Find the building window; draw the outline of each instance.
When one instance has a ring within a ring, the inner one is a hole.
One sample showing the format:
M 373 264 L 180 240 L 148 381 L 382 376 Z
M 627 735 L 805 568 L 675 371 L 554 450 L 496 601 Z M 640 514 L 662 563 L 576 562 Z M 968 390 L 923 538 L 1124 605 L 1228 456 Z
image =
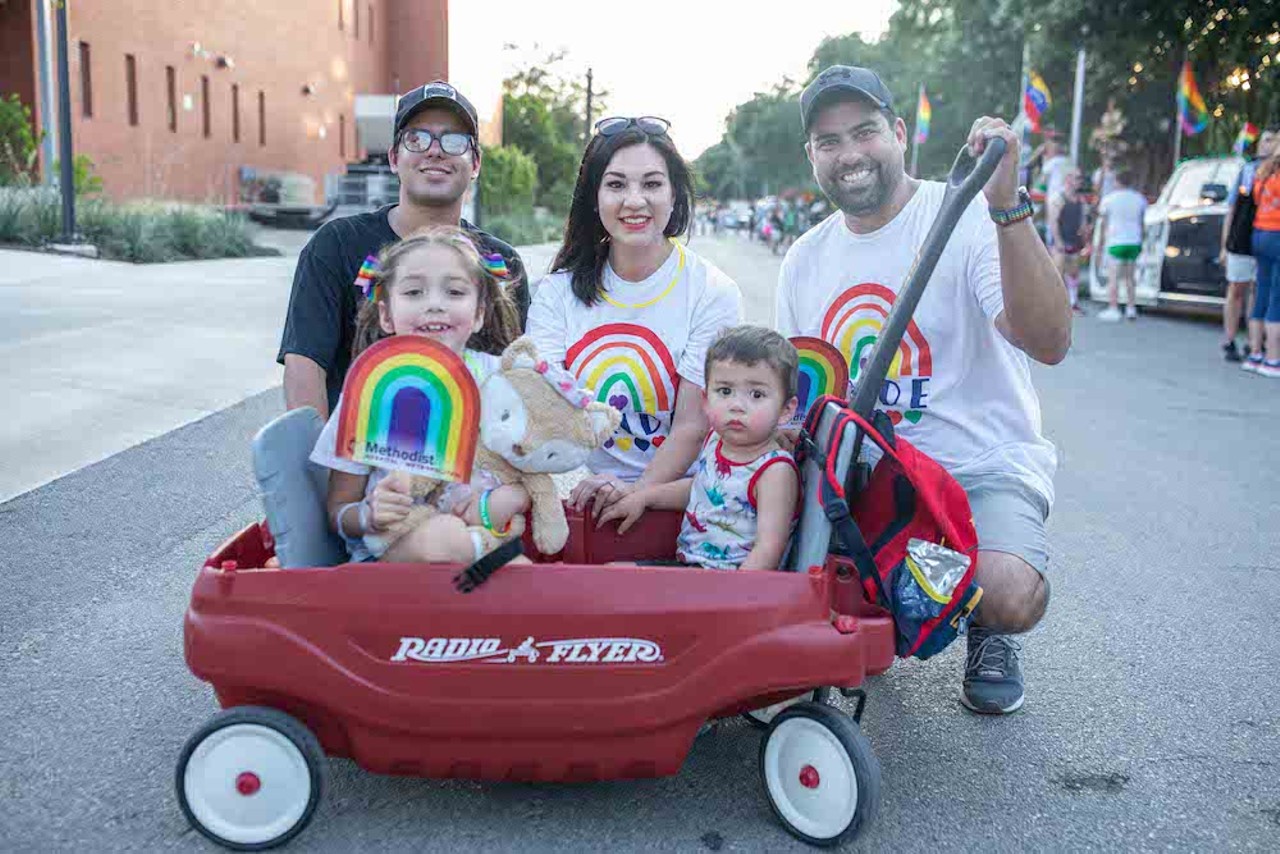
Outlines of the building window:
M 127 109 L 128 121 L 131 126 L 137 126 L 139 122 L 138 113 L 137 90 L 136 60 L 134 55 L 126 53 L 125 62 Z
M 82 41 L 78 43 L 81 91 L 82 113 L 83 117 L 92 117 L 93 111 L 91 70 L 90 45 Z
M 263 91 L 259 89 L 258 96 L 258 100 L 259 146 L 266 146 L 266 128 L 265 124 L 266 120 L 265 95 Z
M 339 30 L 345 30 L 345 12 L 344 7 L 347 0 L 337 0 L 338 10 L 338 26 Z
M 339 141 L 340 157 L 345 159 L 346 155 L 346 129 L 345 114 L 339 114 Z
M 360 26 L 358 10 L 358 2 L 353 1 L 352 5 L 353 19 L 353 38 L 357 40 L 360 38 Z
M 177 98 L 176 75 L 174 66 L 166 66 L 167 123 L 168 129 L 172 132 L 176 132 L 177 126 Z
M 374 42 L 374 9 L 371 3 L 367 8 L 367 19 L 368 41 L 371 46 Z
M 201 81 L 202 133 L 205 138 L 211 137 L 211 115 L 210 92 L 209 79 L 207 75 L 201 75 Z
M 240 142 L 240 123 L 239 100 L 239 91 L 238 84 L 232 84 L 231 89 L 232 129 L 233 141 L 237 143 Z

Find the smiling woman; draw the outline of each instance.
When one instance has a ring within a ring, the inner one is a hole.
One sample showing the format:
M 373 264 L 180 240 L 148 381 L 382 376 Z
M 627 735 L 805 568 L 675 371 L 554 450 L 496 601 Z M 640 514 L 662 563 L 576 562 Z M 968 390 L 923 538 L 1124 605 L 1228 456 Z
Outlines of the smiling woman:
M 636 484 L 662 484 L 682 477 L 696 458 L 709 427 L 702 406 L 705 350 L 720 330 L 741 322 L 741 297 L 736 283 L 674 239 L 688 233 L 692 207 L 692 182 L 687 165 L 668 136 L 669 123 L 656 117 L 612 118 L 601 120 L 582 160 L 562 246 L 530 309 L 527 330 L 547 360 L 562 364 L 602 400 L 622 412 L 621 427 L 587 462 L 593 474 L 575 487 L 570 500 L 580 510 L 589 503 L 597 513 L 627 494 Z

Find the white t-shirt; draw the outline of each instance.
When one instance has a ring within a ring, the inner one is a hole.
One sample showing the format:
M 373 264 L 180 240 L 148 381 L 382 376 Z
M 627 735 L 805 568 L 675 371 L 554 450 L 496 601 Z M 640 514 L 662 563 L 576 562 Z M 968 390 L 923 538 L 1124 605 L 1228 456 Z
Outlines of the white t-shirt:
M 999 474 L 1019 477 L 1052 503 L 1056 453 L 1053 445 L 1041 435 L 1040 404 L 1031 381 L 1028 358 L 1002 336 L 993 324 L 1004 308 L 996 233 L 981 195 L 963 213 L 921 299 L 881 391 L 878 406 L 887 411 L 898 432 L 960 479 Z M 872 346 L 939 209 L 945 186 L 926 180 L 894 220 L 871 234 L 853 234 L 838 211 L 799 239 L 785 257 L 780 274 L 776 326 L 781 334 L 820 337 L 840 349 L 849 361 L 852 379 L 870 356 Z
M 1060 154 L 1045 161 L 1042 166 L 1042 175 L 1046 184 L 1045 194 L 1047 198 L 1053 198 L 1060 194 L 1065 187 L 1066 176 L 1072 165 L 1070 160 L 1067 156 Z
M 639 283 L 624 281 L 606 264 L 602 275 L 606 298 L 587 308 L 573 295 L 570 272 L 548 274 L 538 285 L 528 316 L 527 332 L 534 340 L 541 356 L 554 364 L 562 364 L 581 382 L 592 390 L 597 399 L 618 408 L 624 417 L 613 437 L 589 457 L 587 465 L 595 473 L 610 473 L 629 481 L 639 477 L 669 433 L 680 378 L 703 388 L 706 349 L 722 329 L 742 322 L 741 295 L 737 285 L 725 274 L 687 248 L 679 245 L 657 271 Z
M 1106 217 L 1106 247 L 1125 245 L 1141 245 L 1143 241 L 1143 218 L 1147 205 L 1146 198 L 1131 188 L 1121 188 L 1103 198 L 1100 207 L 1100 214 Z
M 337 433 L 342 403 L 341 395 L 324 427 L 310 456 L 312 462 L 328 468 L 352 474 L 368 476 L 365 491 L 365 498 L 371 496 L 378 482 L 389 474 L 388 470 L 374 467 L 338 456 L 336 452 Z M 479 386 L 501 366 L 499 357 L 470 349 L 463 351 L 463 359 Z M 465 486 L 451 485 L 438 493 L 436 502 L 439 509 L 447 511 L 461 498 L 460 492 Z M 495 488 L 500 485 L 496 477 L 478 467 L 473 469 L 471 484 L 482 489 Z

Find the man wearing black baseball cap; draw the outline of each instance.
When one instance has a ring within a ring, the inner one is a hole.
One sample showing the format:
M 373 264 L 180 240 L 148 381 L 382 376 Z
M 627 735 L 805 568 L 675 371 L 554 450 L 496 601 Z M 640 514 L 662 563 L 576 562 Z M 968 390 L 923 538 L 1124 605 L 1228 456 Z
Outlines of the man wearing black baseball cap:
M 1056 450 L 1041 434 L 1039 402 L 1031 382 L 1028 357 L 1049 365 L 1063 360 L 1070 345 L 1072 317 L 1064 284 L 1031 222 L 1029 195 L 1018 185 L 1019 139 L 1003 120 L 984 116 L 973 122 L 966 144 L 978 156 L 990 138 L 1003 138 L 1008 149 L 984 191 L 962 215 L 918 305 L 878 401 L 900 433 L 946 468 L 967 491 L 979 541 L 977 580 L 985 592 L 968 636 L 968 653 L 961 702 L 975 712 L 1003 714 L 1023 705 L 1023 685 L 1016 643 L 1004 635 L 1028 631 L 1042 618 L 1049 596 L 1046 520 L 1052 503 Z M 908 136 L 885 82 L 871 69 L 836 65 L 822 71 L 802 92 L 800 103 L 806 150 L 816 181 L 838 210 L 799 239 L 784 258 L 777 297 L 777 327 L 786 336 L 819 336 L 843 351 L 855 380 L 941 206 L 945 184 L 910 177 L 903 168 Z
M 287 409 L 313 405 L 324 419 L 335 404 L 350 363 L 356 315 L 363 297 L 355 282 L 365 258 L 421 228 L 436 225 L 460 226 L 471 234 L 481 252 L 492 260 L 491 269 L 505 270 L 506 284 L 520 310 L 522 328 L 529 303 L 528 284 L 522 260 L 512 247 L 460 218 L 466 190 L 480 173 L 481 153 L 477 140 L 478 118 L 473 104 L 446 81 L 432 81 L 403 94 L 398 101 L 388 159 L 400 182 L 398 202 L 375 211 L 331 220 L 318 230 L 299 256 L 278 359 L 284 366 L 284 386 Z

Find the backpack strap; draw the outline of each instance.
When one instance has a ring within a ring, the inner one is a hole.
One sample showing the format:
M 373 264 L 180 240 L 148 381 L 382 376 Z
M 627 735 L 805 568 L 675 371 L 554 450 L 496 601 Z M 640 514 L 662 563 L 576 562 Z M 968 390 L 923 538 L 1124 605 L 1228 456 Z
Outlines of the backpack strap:
M 862 580 L 873 582 L 880 603 L 887 608 L 890 601 L 871 552 L 849 509 L 844 488 L 835 474 L 836 454 L 832 452 L 824 462 L 822 479 L 819 494 L 824 513 L 850 552 L 850 556 Z M 843 434 L 850 424 L 857 424 L 858 420 L 846 410 L 832 426 L 829 447 L 838 448 Z

